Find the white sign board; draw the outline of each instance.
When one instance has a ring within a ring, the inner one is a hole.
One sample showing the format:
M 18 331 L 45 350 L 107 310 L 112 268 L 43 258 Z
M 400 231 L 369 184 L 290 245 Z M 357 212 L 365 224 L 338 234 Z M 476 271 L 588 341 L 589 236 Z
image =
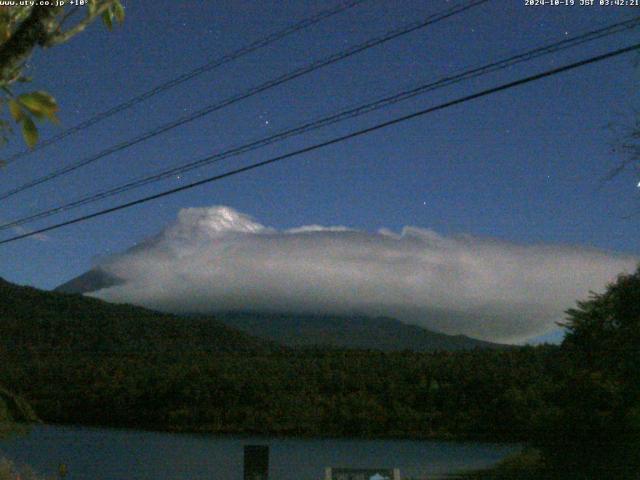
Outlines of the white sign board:
M 371 468 L 365 469 L 343 468 L 336 468 L 328 467 L 325 471 L 325 480 L 400 480 L 400 474 L 399 469 Z

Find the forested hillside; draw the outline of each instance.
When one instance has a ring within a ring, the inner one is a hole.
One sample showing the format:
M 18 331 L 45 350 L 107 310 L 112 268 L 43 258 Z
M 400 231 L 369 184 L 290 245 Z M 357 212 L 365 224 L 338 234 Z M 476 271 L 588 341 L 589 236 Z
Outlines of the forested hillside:
M 24 400 L 0 385 L 0 438 L 12 432 L 21 424 L 37 422 L 39 419 L 29 404 Z
M 263 342 L 206 318 L 181 318 L 128 306 L 116 306 L 75 295 L 51 293 L 0 283 L 0 383 L 29 402 L 44 422 L 127 427 L 172 431 L 330 436 L 442 438 L 526 441 L 539 449 L 542 461 L 531 468 L 553 474 L 567 471 L 598 473 L 608 467 L 635 471 L 640 434 L 637 379 L 640 268 L 634 275 L 624 275 L 602 295 L 596 295 L 568 312 L 567 335 L 563 345 L 428 353 L 327 349 L 290 349 Z
M 128 305 L 116 305 L 79 295 L 56 293 L 15 285 L 0 279 L 0 351 L 17 352 L 114 354 L 176 352 L 265 352 L 277 347 L 271 343 L 233 329 L 210 317 L 184 318 Z
M 219 320 L 232 327 L 290 347 L 312 347 L 325 346 L 334 348 L 371 349 L 386 351 L 396 351 L 409 350 L 417 352 L 451 351 L 481 348 L 510 348 L 506 345 L 477 340 L 463 335 L 448 335 L 431 331 L 418 326 L 406 324 L 392 318 L 380 317 L 321 315 L 280 314 L 228 312 L 215 315 Z
M 119 354 L 97 355 L 87 352 L 70 354 L 52 353 L 23 354 L 13 353 L 0 355 L 0 378 L 27 398 L 45 422 L 116 426 L 178 431 L 288 434 L 323 436 L 389 436 L 412 437 L 515 439 L 527 438 L 536 419 L 551 407 L 547 394 L 553 381 L 556 347 L 529 347 L 510 351 L 484 351 L 428 354 L 420 353 L 388 353 L 368 351 L 330 351 L 282 352 L 266 354 L 208 353 Z
M 45 422 L 138 427 L 163 430 L 314 435 L 525 438 L 534 417 L 549 404 L 544 394 L 553 372 L 553 359 L 557 347 L 511 349 L 503 351 L 481 350 L 456 353 L 387 353 L 369 350 L 290 350 L 256 338 L 205 317 L 178 317 L 127 305 L 114 305 L 83 296 L 42 291 L 1 281 L 0 294 L 0 382 L 27 399 Z

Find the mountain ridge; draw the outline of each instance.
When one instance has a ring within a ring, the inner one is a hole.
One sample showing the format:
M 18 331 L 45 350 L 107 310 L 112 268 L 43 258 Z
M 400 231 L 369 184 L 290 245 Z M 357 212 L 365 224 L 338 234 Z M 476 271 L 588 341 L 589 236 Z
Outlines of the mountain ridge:
M 364 349 L 387 351 L 397 351 L 408 350 L 420 352 L 467 350 L 479 348 L 509 348 L 507 345 L 480 340 L 464 335 L 449 335 L 406 323 L 390 317 L 373 317 L 362 315 L 302 314 L 287 312 L 276 313 L 256 312 L 238 312 L 218 311 L 209 314 L 229 327 L 290 348 L 315 348 Z M 56 287 L 53 291 L 83 294 L 90 293 L 122 283 L 122 280 L 98 268 L 95 268 Z M 200 318 L 201 314 L 186 314 L 187 318 Z
M 97 299 L 80 295 L 40 290 L 32 287 L 16 285 L 0 278 L 0 352 L 59 353 L 87 353 L 104 354 L 206 352 L 265 352 L 281 348 L 273 343 L 234 329 L 211 317 L 187 318 L 126 304 L 113 304 Z
M 213 315 L 226 325 L 291 348 L 324 348 L 377 350 L 389 352 L 407 350 L 418 352 L 469 350 L 479 348 L 496 349 L 509 348 L 509 345 L 489 342 L 462 335 L 450 335 L 433 331 L 419 326 L 407 324 L 391 317 L 371 317 L 360 315 L 345 316 L 341 315 L 319 315 L 280 313 L 218 312 Z

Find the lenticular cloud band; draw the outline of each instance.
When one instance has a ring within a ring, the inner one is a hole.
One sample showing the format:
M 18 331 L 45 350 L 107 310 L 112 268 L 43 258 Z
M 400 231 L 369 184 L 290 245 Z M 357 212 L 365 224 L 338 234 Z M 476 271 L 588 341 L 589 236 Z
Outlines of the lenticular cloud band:
M 226 207 L 182 209 L 176 222 L 154 237 L 125 252 L 102 262 L 97 268 L 120 280 L 119 284 L 96 291 L 94 295 L 109 301 L 131 303 L 177 313 L 209 313 L 228 310 L 243 311 L 384 315 L 450 334 L 465 334 L 486 340 L 515 342 L 547 332 L 563 319 L 564 311 L 592 291 L 601 290 L 621 272 L 633 270 L 638 259 L 585 248 L 554 246 L 526 246 L 466 236 L 445 237 L 429 230 L 406 226 L 398 235 L 384 229 L 374 233 L 339 227 L 306 226 L 280 231 L 261 225 L 248 216 Z

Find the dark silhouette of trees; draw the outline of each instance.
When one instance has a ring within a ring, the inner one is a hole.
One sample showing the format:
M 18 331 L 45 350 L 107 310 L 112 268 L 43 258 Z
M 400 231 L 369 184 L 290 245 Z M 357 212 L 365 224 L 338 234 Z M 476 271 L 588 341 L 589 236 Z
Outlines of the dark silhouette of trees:
M 567 311 L 566 334 L 559 358 L 559 373 L 553 393 L 557 407 L 538 428 L 538 441 L 552 470 L 570 479 L 572 474 L 577 478 L 640 478 L 640 267 L 635 273 L 622 275 L 601 294 L 592 294 L 588 300 L 578 302 L 576 307 Z
M 59 6 L 50 1 L 48 5 L 39 5 L 45 2 L 18 2 L 14 5 L 0 6 L 0 142 L 6 143 L 12 131 L 12 123 L 3 117 L 5 104 L 12 120 L 20 126 L 24 139 L 29 147 L 33 147 L 38 139 L 38 131 L 36 121 L 44 119 L 57 123 L 56 113 L 59 108 L 54 98 L 45 91 L 14 92 L 14 87 L 30 81 L 29 77 L 24 74 L 25 65 L 36 48 L 50 48 L 67 42 L 87 28 L 94 20 L 101 18 L 108 28 L 112 28 L 114 22 L 123 22 L 125 13 L 120 0 L 88 0 L 81 6 L 68 4 Z M 83 11 L 82 15 L 75 14 Z

